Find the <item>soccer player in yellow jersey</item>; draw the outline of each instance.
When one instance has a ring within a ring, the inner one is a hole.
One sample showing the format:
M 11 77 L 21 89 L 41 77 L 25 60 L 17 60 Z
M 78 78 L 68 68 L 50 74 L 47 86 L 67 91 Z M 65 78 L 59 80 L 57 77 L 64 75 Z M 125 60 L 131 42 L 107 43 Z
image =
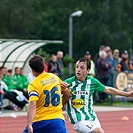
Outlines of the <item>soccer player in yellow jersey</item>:
M 43 58 L 37 55 L 36 55 L 29 60 L 29 65 L 32 71 L 32 72 L 36 78 L 28 85 L 29 101 L 28 109 L 27 114 L 27 126 L 24 131 L 23 133 L 67 133 L 66 127 L 65 126 L 64 117 L 62 111 L 62 105 L 66 103 L 66 101 L 68 101 L 70 94 L 68 90 L 67 89 L 63 90 L 63 86 L 61 89 L 61 87 L 63 83 L 60 79 L 60 78 L 53 74 L 44 72 L 44 63 Z M 63 94 L 63 98 L 62 97 Z

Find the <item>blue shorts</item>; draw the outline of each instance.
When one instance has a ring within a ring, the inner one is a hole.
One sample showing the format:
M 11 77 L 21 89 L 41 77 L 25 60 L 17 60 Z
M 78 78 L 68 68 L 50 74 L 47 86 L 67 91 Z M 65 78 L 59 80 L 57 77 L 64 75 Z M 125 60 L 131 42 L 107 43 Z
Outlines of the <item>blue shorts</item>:
M 32 126 L 33 128 L 33 133 L 67 133 L 67 130 L 66 129 L 64 120 L 60 119 L 54 119 L 50 120 L 44 120 L 37 122 L 33 122 Z M 28 129 L 27 126 L 23 132 L 24 133 L 28 133 Z

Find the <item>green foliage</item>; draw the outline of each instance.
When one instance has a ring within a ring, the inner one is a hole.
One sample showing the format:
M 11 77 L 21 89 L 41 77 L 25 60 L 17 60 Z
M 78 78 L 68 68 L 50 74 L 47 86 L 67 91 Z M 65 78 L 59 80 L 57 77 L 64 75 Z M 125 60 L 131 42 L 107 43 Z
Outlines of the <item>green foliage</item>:
M 63 60 L 65 64 L 65 66 L 69 67 L 68 66 L 68 64 L 73 62 L 73 59 L 70 58 L 68 54 L 66 54 L 63 59 Z
M 64 79 L 68 78 L 69 74 L 69 70 L 68 67 L 64 67 L 63 72 L 64 72 L 63 79 Z
M 46 58 L 46 61 L 48 61 L 50 57 L 50 54 L 49 54 L 41 48 L 39 48 L 38 52 L 37 50 L 37 55 L 41 55 L 41 56 Z
M 131 39 L 132 33 L 132 10 L 133 0 L 79 0 L 81 1 L 73 0 L 55 0 L 57 1 L 49 0 L 18 0 L 0 0 L 0 23 L 1 21 L 0 30 L 0 38 L 28 39 L 33 39 L 56 40 L 63 40 L 65 44 L 52 47 L 46 46 L 45 52 L 53 53 L 57 50 L 63 49 L 63 51 L 66 55 L 68 52 L 68 36 L 69 28 L 68 30 L 69 25 L 68 20 L 70 14 L 78 10 L 84 11 L 81 17 L 73 17 L 73 46 L 74 60 L 82 56 L 86 50 L 90 50 L 93 58 L 98 51 L 100 44 L 110 45 L 112 49 L 117 48 L 121 51 L 125 49 L 130 50 L 132 41 Z

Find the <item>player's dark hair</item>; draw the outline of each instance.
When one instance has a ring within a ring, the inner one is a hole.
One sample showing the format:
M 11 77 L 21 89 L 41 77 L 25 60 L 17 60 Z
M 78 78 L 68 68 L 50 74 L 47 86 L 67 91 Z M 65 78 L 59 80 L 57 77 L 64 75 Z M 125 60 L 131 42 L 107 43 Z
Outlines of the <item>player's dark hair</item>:
M 36 55 L 29 60 L 29 65 L 31 68 L 32 69 L 36 72 L 38 73 L 42 73 L 44 70 L 44 61 L 42 57 L 38 55 Z
M 6 72 L 11 73 L 12 73 L 12 70 L 10 69 Z
M 89 59 L 85 57 L 82 57 L 77 60 L 80 62 L 86 62 L 87 64 L 87 70 L 91 68 L 91 63 Z
M 14 70 L 15 72 L 18 68 L 19 70 L 19 67 L 15 67 Z

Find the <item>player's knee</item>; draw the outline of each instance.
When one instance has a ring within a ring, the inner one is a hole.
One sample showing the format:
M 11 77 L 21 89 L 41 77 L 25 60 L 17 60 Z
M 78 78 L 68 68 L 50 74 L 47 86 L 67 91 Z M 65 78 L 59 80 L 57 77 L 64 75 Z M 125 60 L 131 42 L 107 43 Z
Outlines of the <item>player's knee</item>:
M 103 129 L 101 128 L 96 128 L 93 130 L 94 131 L 90 133 L 104 133 Z

